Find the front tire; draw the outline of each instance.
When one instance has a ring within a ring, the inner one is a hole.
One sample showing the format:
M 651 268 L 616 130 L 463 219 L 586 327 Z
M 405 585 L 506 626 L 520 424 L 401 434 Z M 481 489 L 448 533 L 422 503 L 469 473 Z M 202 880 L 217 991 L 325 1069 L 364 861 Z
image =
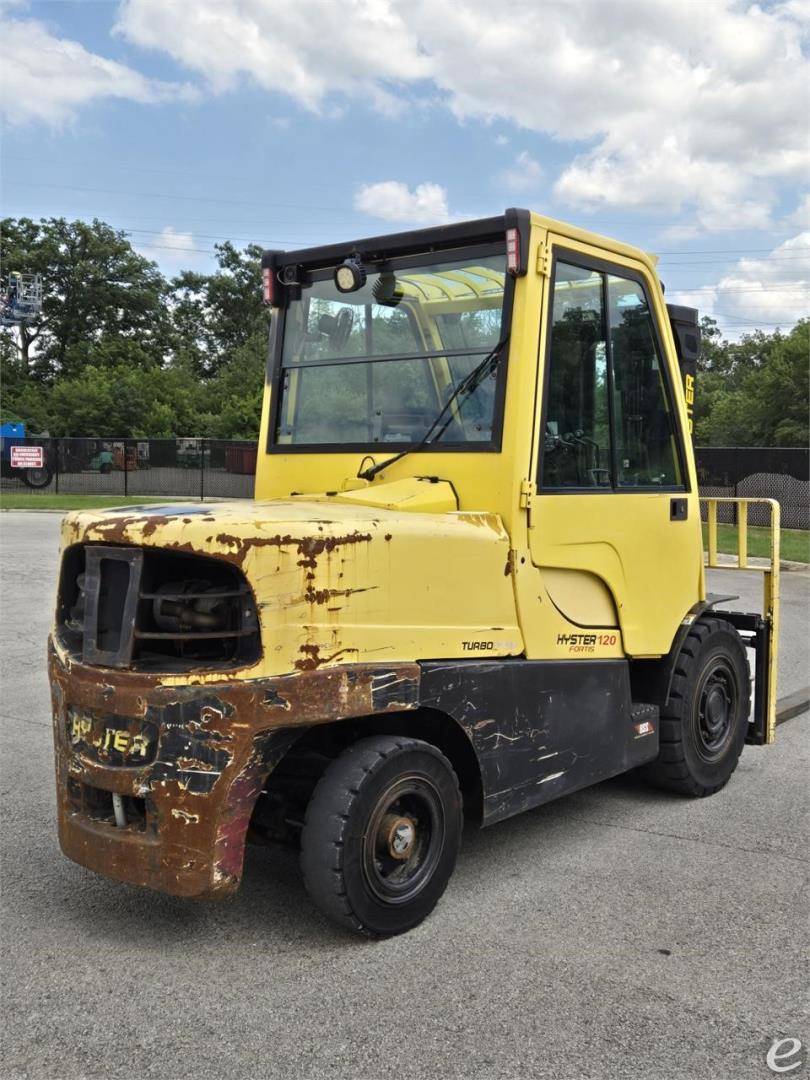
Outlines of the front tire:
M 704 797 L 719 791 L 729 780 L 737 765 L 745 740 L 750 710 L 750 676 L 745 648 L 736 629 L 722 619 L 707 618 L 696 621 L 687 635 L 677 659 L 668 702 L 660 714 L 660 746 L 658 758 L 643 770 L 646 777 L 656 785 L 693 797 Z
M 305 885 L 314 903 L 326 916 L 341 925 L 371 937 L 386 937 L 410 930 L 430 914 L 445 889 L 455 865 L 463 828 L 462 801 L 456 774 L 442 752 L 424 741 L 399 736 L 373 736 L 357 741 L 332 762 L 317 785 L 307 809 L 301 837 L 301 863 Z

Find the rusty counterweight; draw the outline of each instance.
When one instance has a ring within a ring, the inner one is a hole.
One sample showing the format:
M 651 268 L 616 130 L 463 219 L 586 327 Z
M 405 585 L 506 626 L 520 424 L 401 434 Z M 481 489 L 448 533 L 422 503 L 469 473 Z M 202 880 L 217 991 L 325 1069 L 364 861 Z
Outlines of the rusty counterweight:
M 55 741 L 60 844 L 68 858 L 105 875 L 177 895 L 213 898 L 235 891 L 241 878 L 246 833 L 255 803 L 268 776 L 290 746 L 310 726 L 346 718 L 417 708 L 421 670 L 417 664 L 349 665 L 301 671 L 291 676 L 166 687 L 156 675 L 86 666 L 61 657 L 51 643 L 49 657 Z M 102 798 L 120 794 L 136 812 L 125 829 L 114 826 Z

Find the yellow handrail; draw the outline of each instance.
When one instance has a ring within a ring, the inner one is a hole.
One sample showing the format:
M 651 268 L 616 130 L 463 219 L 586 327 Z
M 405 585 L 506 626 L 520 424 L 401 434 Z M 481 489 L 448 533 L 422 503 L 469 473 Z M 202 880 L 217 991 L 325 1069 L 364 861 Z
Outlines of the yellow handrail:
M 768 698 L 768 711 L 766 733 L 766 743 L 772 743 L 775 737 L 777 666 L 779 636 L 780 574 L 780 507 L 777 500 L 762 498 L 708 497 L 699 499 L 706 507 L 707 535 L 707 567 L 712 569 L 757 571 L 763 573 L 763 617 L 770 623 L 770 646 L 767 664 Z M 753 505 L 764 505 L 770 508 L 770 564 L 764 567 L 750 565 L 747 544 L 748 508 Z M 722 564 L 718 562 L 717 540 L 718 504 L 726 504 L 736 506 L 737 562 Z

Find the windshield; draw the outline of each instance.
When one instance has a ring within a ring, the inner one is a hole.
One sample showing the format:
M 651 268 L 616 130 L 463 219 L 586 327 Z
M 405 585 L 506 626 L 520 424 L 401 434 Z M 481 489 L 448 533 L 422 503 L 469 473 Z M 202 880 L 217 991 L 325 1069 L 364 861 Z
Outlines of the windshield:
M 316 274 L 302 288 L 301 299 L 291 301 L 285 314 L 275 443 L 364 449 L 379 444 L 401 449 L 420 441 L 457 386 L 504 336 L 505 254 L 474 254 L 441 262 L 408 260 L 409 265 L 370 271 L 363 287 L 346 295 L 337 290 L 331 270 Z M 443 445 L 493 443 L 497 419 L 498 387 L 505 365 L 501 365 L 471 392 L 449 407 L 449 421 L 435 440 Z

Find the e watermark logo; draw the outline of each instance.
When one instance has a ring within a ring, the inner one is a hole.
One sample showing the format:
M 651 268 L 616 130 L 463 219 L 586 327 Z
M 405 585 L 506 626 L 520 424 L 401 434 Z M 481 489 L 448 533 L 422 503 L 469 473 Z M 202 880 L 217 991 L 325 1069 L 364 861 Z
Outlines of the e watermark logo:
M 793 1037 L 785 1037 L 774 1041 L 766 1055 L 766 1062 L 770 1070 L 776 1074 L 790 1073 L 804 1065 L 805 1057 L 801 1041 Z

